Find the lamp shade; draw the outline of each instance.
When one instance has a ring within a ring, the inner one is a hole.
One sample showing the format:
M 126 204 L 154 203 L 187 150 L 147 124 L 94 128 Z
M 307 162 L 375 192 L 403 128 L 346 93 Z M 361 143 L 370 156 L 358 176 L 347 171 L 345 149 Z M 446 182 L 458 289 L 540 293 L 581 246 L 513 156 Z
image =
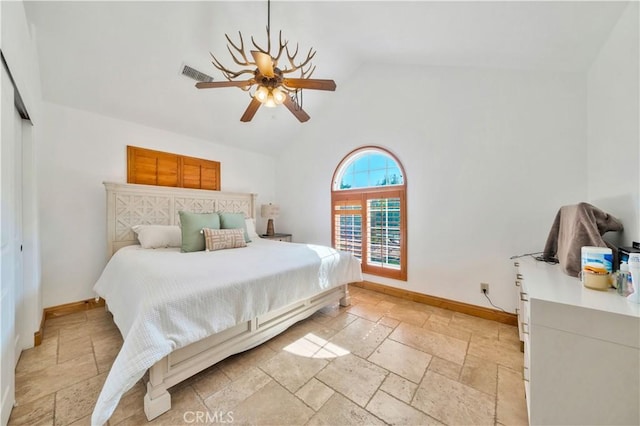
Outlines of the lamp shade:
M 280 209 L 278 205 L 272 204 L 265 204 L 261 206 L 261 216 L 262 218 L 266 218 L 273 219 L 278 217 L 279 215 Z

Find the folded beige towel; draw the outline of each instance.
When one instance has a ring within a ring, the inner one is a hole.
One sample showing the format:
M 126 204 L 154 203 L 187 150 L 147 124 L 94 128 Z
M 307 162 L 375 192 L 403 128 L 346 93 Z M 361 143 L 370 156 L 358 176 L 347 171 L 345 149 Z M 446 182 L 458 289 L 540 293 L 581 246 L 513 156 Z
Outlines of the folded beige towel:
M 557 213 L 546 243 L 543 254 L 545 260 L 557 259 L 563 271 L 571 276 L 577 277 L 581 268 L 581 248 L 585 246 L 608 247 L 612 249 L 615 263 L 616 259 L 616 247 L 603 239 L 602 235 L 609 231 L 621 231 L 624 227 L 619 220 L 605 212 L 590 204 L 582 202 L 576 205 L 562 206 Z

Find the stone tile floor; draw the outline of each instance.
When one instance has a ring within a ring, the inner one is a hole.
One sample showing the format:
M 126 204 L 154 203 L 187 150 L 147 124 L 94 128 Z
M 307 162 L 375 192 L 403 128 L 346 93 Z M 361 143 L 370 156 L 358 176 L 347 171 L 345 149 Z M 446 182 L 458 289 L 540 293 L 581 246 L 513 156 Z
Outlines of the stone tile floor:
M 150 423 L 166 425 L 217 423 L 283 425 L 346 425 L 350 424 L 441 425 L 521 425 L 528 424 L 522 377 L 523 356 L 519 349 L 517 328 L 506 325 L 358 288 L 352 287 L 352 306 L 345 308 L 326 308 L 258 347 L 226 359 L 171 389 L 172 409 Z M 9 425 L 89 425 L 93 406 L 123 341 L 109 313 L 101 308 L 52 319 L 46 322 L 43 345 L 23 352 L 16 369 L 16 404 L 9 421 Z M 139 381 L 123 398 L 110 420 L 109 425 L 132 425 L 147 424 L 143 409 L 144 384 Z

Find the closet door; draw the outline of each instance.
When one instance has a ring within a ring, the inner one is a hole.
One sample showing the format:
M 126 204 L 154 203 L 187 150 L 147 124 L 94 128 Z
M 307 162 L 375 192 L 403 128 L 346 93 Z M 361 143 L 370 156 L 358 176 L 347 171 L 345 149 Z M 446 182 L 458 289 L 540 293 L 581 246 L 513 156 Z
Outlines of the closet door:
M 13 263 L 14 275 L 15 322 L 15 345 L 14 349 L 16 366 L 23 348 L 29 347 L 29 345 L 25 340 L 29 338 L 27 331 L 24 326 L 28 325 L 25 316 L 25 300 L 23 264 L 23 193 L 22 188 L 23 184 L 22 153 L 22 119 L 17 109 L 14 107 L 13 111 L 14 145 L 14 172 L 13 193 L 14 197 L 13 210 L 13 243 L 12 241 L 14 264 Z
M 14 403 L 15 393 L 16 335 L 15 313 L 16 295 L 15 291 L 16 281 L 15 267 L 16 263 L 16 226 L 15 209 L 16 195 L 15 178 L 16 174 L 15 157 L 15 123 L 14 88 L 4 67 L 0 66 L 1 77 L 0 84 L 0 195 L 0 339 L 1 343 L 0 360 L 0 424 L 6 424 Z

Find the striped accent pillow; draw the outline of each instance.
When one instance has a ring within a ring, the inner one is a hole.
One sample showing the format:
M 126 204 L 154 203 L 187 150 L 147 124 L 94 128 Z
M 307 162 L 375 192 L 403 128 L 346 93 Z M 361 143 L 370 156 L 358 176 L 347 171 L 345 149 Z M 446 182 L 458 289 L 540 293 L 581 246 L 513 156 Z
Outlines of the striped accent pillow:
M 212 251 L 225 249 L 246 247 L 246 244 L 244 236 L 244 229 L 219 229 L 203 228 L 203 232 L 205 241 L 205 245 L 206 251 Z

